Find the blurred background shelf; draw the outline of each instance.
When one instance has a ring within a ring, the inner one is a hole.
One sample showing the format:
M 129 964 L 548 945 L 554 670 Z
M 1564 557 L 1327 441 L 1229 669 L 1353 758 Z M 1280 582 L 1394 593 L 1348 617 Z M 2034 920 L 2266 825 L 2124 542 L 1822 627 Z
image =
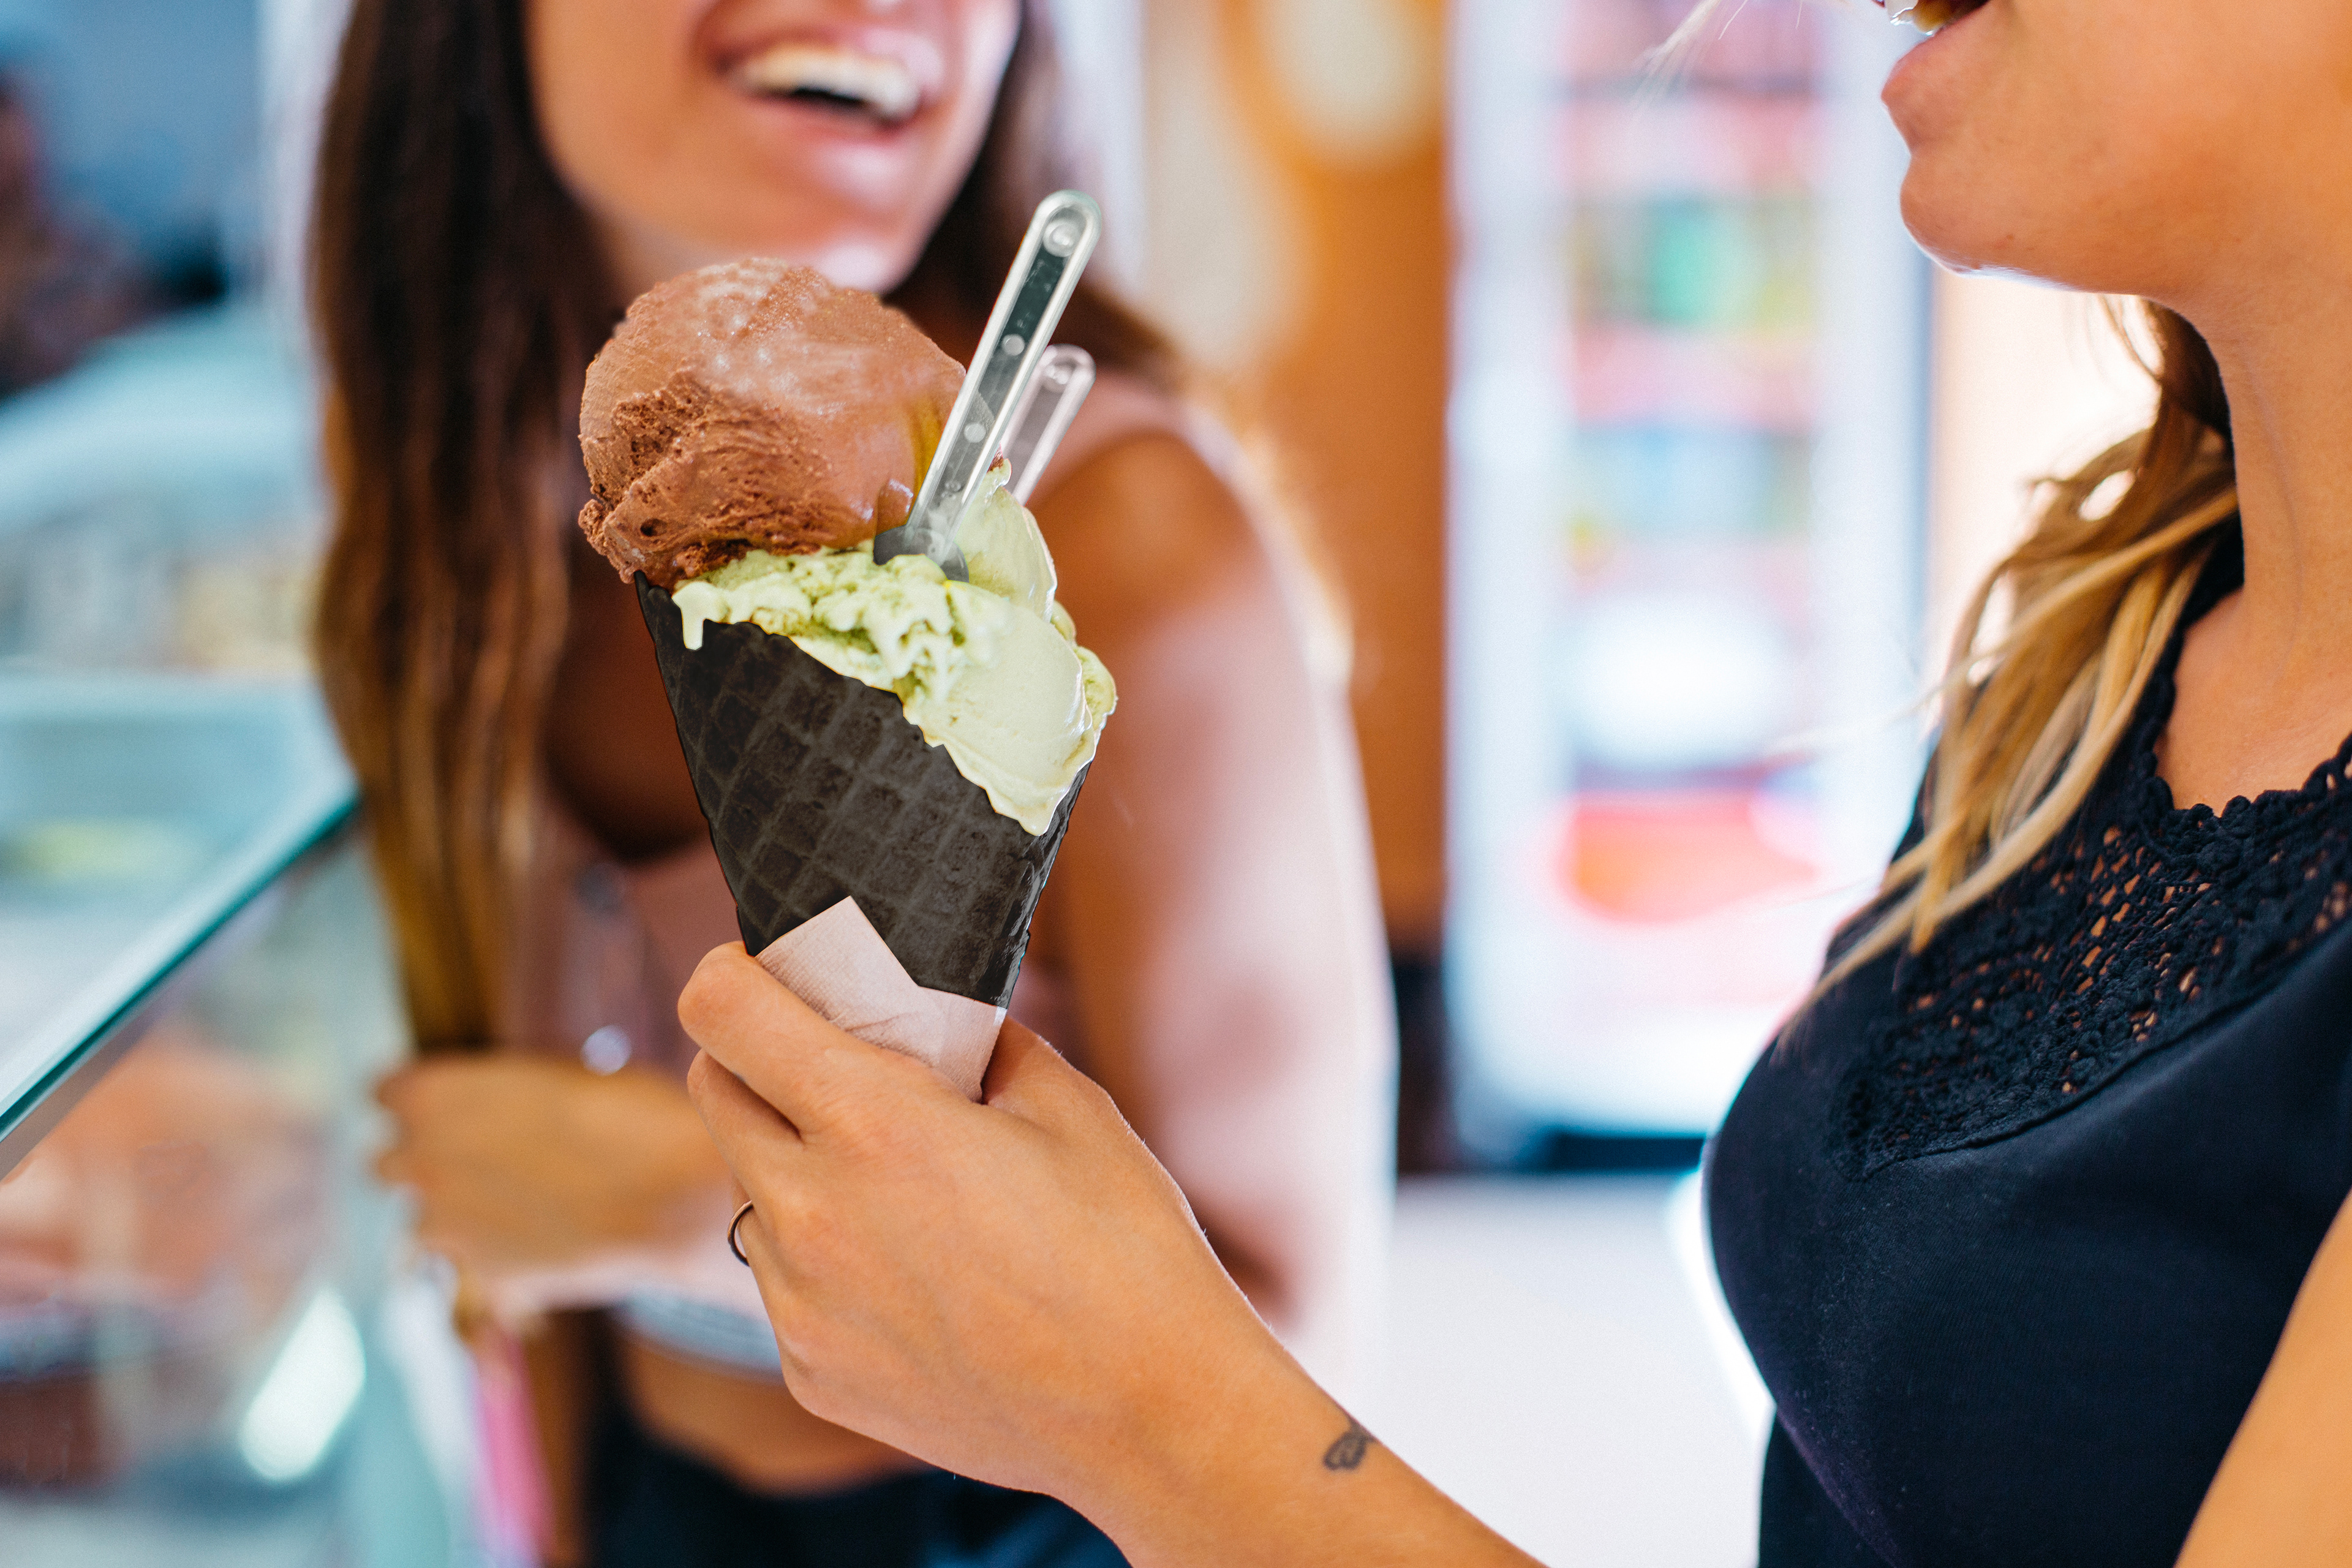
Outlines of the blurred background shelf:
M 1686 8 L 1646 0 L 1475 0 L 1456 7 L 1457 229 L 1448 995 L 1465 1137 L 1486 1159 L 1528 1159 L 1563 1132 L 1694 1139 L 1712 1128 L 1777 1017 L 1805 994 L 1832 923 L 1853 905 L 1901 826 L 1918 736 L 1899 716 L 1916 681 L 1927 418 L 1926 264 L 1893 219 L 1902 153 L 1872 101 L 1896 40 L 1794 4 L 1748 6 L 1675 68 L 1652 63 Z M 1548 126 L 1550 162 L 1508 155 Z
M 1542 1563 L 1667 1568 L 1743 1568 L 1755 1563 L 1757 1481 L 1770 1408 L 1706 1265 L 1696 1183 L 1686 1175 L 1551 1178 L 1440 1177 L 1410 1181 L 1401 1188 L 1389 1313 L 1393 1344 L 1380 1396 L 1365 1416 L 1394 1451 Z

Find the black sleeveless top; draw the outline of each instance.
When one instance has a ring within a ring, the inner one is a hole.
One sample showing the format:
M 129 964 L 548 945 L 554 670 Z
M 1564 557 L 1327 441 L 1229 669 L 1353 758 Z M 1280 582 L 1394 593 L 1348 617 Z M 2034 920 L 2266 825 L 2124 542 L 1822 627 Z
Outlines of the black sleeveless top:
M 1760 1568 L 1925 1568 L 1933 1564 L 2150 1568 L 2171 1564 L 2272 1355 L 2301 1280 L 2352 1184 L 2352 742 L 2299 791 L 2179 811 L 2157 770 L 2156 747 L 2172 707 L 2177 635 L 2127 739 L 2071 828 L 2000 892 L 1957 920 L 1923 952 L 1882 957 L 1825 995 L 1755 1068 L 1709 1152 L 1706 1186 L 1717 1260 L 1727 1299 L 1779 1409 L 1763 1479 Z M 2189 612 L 2191 620 L 2242 581 L 2235 536 L 2222 542 Z

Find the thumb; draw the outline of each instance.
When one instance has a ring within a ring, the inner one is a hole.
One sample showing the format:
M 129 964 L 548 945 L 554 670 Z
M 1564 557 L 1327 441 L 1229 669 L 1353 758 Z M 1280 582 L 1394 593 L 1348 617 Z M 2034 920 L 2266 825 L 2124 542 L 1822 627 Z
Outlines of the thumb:
M 707 953 L 681 994 L 677 1007 L 679 1021 L 703 1051 L 791 1121 L 803 1134 L 814 1134 L 845 1113 L 862 1113 L 906 1094 L 910 1076 L 953 1093 L 936 1075 L 919 1068 L 910 1075 L 911 1062 L 833 1026 L 733 942 Z

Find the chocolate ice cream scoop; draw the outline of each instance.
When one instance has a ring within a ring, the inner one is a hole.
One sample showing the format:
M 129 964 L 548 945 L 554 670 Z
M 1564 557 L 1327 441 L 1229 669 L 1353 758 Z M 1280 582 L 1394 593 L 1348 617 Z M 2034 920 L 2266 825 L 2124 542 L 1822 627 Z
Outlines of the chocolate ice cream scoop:
M 808 268 L 749 258 L 685 274 L 642 295 L 588 372 L 580 427 L 593 497 L 579 518 L 584 533 L 625 581 L 642 574 L 666 590 L 760 549 L 782 555 L 854 545 L 904 521 L 962 382 L 962 370 L 902 315 L 866 292 L 836 287 Z

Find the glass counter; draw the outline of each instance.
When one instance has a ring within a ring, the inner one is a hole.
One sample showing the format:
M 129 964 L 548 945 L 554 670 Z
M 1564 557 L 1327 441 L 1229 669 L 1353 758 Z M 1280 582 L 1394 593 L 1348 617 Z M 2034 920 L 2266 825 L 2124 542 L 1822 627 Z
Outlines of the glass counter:
M 380 918 L 351 825 L 352 787 L 315 697 L 302 682 L 240 682 L 150 674 L 0 676 L 0 1559 L 14 1568 L 121 1564 L 362 1564 L 404 1568 L 486 1561 L 472 1543 L 471 1385 L 436 1286 L 406 1269 L 399 1205 L 367 1178 L 373 1082 L 407 1048 Z
M 441 1284 L 412 1261 L 403 1209 L 366 1174 L 380 1136 L 369 1089 L 407 1048 L 381 919 L 352 826 L 352 785 L 304 670 L 321 516 L 314 373 L 294 325 L 295 274 L 271 279 L 265 259 L 296 256 L 295 233 L 262 233 L 280 161 L 263 130 L 294 126 L 289 61 L 263 49 L 295 20 L 289 7 L 242 0 L 179 0 L 126 28 L 121 7 L 0 0 L 0 208 L 23 260 L 0 295 L 0 1564 L 436 1567 L 518 1561 L 477 1510 L 476 1392 Z

